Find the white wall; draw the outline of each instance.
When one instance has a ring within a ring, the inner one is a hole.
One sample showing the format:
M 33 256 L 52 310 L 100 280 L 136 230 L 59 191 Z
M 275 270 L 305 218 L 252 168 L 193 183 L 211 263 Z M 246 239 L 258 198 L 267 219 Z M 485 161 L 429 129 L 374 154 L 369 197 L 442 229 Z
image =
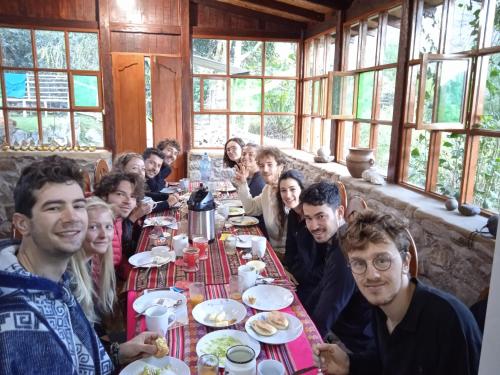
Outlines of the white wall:
M 489 299 L 487 309 L 486 319 L 483 340 L 479 375 L 498 375 L 500 372 L 500 317 L 500 239 L 498 235 L 500 232 L 500 222 L 497 231 L 497 238 L 490 285 Z

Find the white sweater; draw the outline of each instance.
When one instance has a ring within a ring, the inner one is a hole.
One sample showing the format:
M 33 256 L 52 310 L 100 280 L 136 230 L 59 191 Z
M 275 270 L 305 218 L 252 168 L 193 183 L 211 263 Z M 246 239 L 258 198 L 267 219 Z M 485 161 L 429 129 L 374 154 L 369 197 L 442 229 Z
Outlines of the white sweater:
M 266 184 L 260 195 L 252 198 L 247 183 L 238 186 L 238 195 L 243 204 L 245 210 L 245 214 L 255 216 L 263 215 L 267 232 L 269 237 L 269 240 L 273 248 L 284 248 L 286 240 L 286 230 L 283 231 L 283 234 L 280 238 L 279 233 L 280 229 L 277 220 L 278 205 L 275 190 L 274 192 L 270 185 Z M 286 229 L 286 221 L 284 224 Z

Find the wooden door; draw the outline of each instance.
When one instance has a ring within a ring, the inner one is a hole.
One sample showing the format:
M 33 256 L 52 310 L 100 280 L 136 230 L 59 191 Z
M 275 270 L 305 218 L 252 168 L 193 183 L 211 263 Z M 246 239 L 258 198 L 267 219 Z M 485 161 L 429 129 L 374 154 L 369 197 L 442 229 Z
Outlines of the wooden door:
M 182 102 L 181 79 L 182 71 L 181 58 L 160 56 L 153 56 L 151 66 L 152 76 L 153 128 L 153 136 L 155 146 L 160 141 L 166 138 L 171 138 L 176 139 L 182 146 Z M 185 176 L 185 152 L 181 152 L 177 160 L 172 166 L 172 172 L 168 179 L 170 181 L 176 181 Z
M 146 116 L 145 93 L 144 55 L 136 54 L 126 54 L 112 53 L 112 69 L 114 100 L 115 122 L 116 153 L 130 151 L 142 154 L 146 146 Z

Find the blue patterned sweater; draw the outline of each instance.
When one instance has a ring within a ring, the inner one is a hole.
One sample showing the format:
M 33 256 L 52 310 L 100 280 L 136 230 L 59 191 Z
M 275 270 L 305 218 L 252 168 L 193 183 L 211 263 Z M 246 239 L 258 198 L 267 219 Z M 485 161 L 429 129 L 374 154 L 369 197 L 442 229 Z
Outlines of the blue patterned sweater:
M 113 369 L 111 361 L 90 324 L 85 317 L 83 311 L 70 292 L 68 279 L 65 274 L 60 284 L 29 273 L 19 264 L 15 255 L 17 248 L 15 244 L 0 249 L 0 374 L 110 374 Z

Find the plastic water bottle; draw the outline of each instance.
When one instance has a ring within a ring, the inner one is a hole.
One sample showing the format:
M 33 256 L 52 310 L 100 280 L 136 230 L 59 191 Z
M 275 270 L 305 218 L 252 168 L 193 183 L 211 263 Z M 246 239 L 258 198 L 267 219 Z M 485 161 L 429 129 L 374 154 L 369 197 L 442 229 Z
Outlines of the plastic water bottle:
M 205 152 L 202 157 L 201 161 L 200 162 L 200 168 L 201 180 L 205 182 L 209 181 L 210 180 L 211 170 L 211 162 L 210 158 L 206 152 Z

